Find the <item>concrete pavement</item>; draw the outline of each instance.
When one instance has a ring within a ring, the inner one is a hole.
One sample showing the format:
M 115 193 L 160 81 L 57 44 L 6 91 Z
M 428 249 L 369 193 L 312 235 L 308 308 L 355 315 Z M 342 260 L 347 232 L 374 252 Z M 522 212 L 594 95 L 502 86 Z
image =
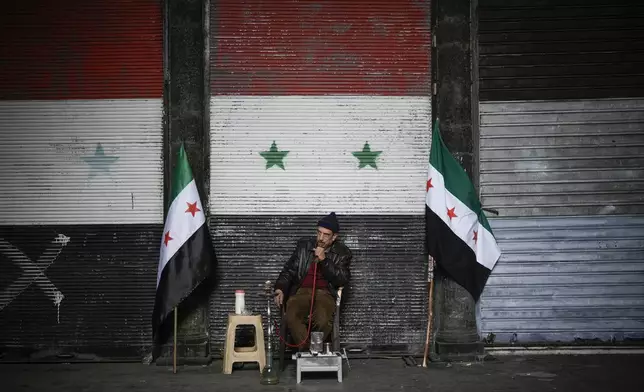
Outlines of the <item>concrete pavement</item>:
M 203 367 L 179 367 L 179 374 L 173 375 L 171 367 L 130 363 L 54 364 L 0 364 L 1 391 L 13 392 L 26 391 L 61 391 L 70 392 L 93 391 L 153 391 L 157 392 L 202 391 L 222 392 L 285 391 L 446 391 L 453 392 L 464 391 L 490 392 L 521 391 L 565 391 L 584 392 L 633 391 L 644 390 L 644 355 L 579 355 L 571 356 L 499 357 L 491 361 L 468 363 L 431 363 L 429 368 L 409 367 L 400 359 L 353 360 L 342 384 L 337 383 L 333 375 L 305 374 L 302 385 L 295 385 L 294 366 L 290 365 L 281 376 L 279 386 L 263 386 L 259 384 L 259 372 L 256 365 L 247 365 L 234 371 L 232 375 L 222 375 L 220 360 Z

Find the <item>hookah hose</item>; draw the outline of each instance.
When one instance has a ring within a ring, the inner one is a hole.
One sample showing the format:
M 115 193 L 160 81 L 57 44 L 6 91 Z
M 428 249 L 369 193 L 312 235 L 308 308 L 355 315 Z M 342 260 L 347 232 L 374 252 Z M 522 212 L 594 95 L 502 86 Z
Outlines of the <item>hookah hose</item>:
M 311 301 L 310 309 L 309 313 L 308 322 L 307 334 L 305 338 L 299 343 L 295 345 L 287 342 L 281 335 L 279 329 L 277 325 L 277 321 L 275 321 L 277 334 L 281 341 L 287 346 L 293 348 L 298 348 L 304 345 L 308 339 L 310 335 L 311 330 L 313 309 L 314 303 L 316 284 L 317 273 L 318 263 L 315 261 L 314 268 L 313 283 Z

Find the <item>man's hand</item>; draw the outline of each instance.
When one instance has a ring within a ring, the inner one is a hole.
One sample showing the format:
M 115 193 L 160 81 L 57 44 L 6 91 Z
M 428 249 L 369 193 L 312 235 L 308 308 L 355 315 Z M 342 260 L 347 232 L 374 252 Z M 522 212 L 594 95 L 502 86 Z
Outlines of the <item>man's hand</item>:
M 275 297 L 275 302 L 277 307 L 279 307 L 282 305 L 284 297 L 284 293 L 279 289 L 278 289 L 274 291 Z
M 323 261 L 325 258 L 325 249 L 322 247 L 317 247 L 315 250 L 315 254 L 316 258 L 320 261 Z

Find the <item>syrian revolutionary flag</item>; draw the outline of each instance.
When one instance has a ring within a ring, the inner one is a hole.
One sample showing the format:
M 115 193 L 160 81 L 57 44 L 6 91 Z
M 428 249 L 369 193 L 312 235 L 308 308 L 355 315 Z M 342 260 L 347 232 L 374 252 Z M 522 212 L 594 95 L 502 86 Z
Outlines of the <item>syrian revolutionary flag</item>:
M 476 302 L 479 299 L 489 275 L 501 254 L 474 187 L 467 174 L 446 147 L 440 136 L 438 121 L 436 121 L 432 135 L 429 176 L 427 182 L 426 206 L 427 228 L 427 238 L 429 253 L 446 272 L 472 295 Z
M 178 153 L 177 163 L 172 177 L 171 204 L 168 211 L 161 243 L 157 280 L 156 298 L 153 315 L 153 327 L 155 339 L 158 339 L 159 329 L 167 317 L 180 302 L 184 299 L 211 273 L 215 260 L 214 252 L 208 231 L 204 212 L 183 144 Z

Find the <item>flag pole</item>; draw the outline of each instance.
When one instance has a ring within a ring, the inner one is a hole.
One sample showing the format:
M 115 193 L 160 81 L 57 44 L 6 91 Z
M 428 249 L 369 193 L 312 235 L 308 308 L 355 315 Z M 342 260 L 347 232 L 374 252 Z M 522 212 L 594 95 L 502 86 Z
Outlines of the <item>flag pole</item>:
M 174 336 L 173 341 L 173 374 L 177 374 L 177 335 L 178 313 L 178 307 L 175 307 L 173 312 L 174 314 L 174 325 L 173 332 Z
M 430 264 L 431 270 L 428 271 L 429 288 L 428 301 L 428 320 L 427 325 L 426 338 L 424 350 L 424 354 L 422 367 L 427 369 L 427 360 L 430 343 L 431 331 L 432 327 L 433 311 L 433 295 L 434 277 L 433 279 L 434 261 L 430 255 Z

